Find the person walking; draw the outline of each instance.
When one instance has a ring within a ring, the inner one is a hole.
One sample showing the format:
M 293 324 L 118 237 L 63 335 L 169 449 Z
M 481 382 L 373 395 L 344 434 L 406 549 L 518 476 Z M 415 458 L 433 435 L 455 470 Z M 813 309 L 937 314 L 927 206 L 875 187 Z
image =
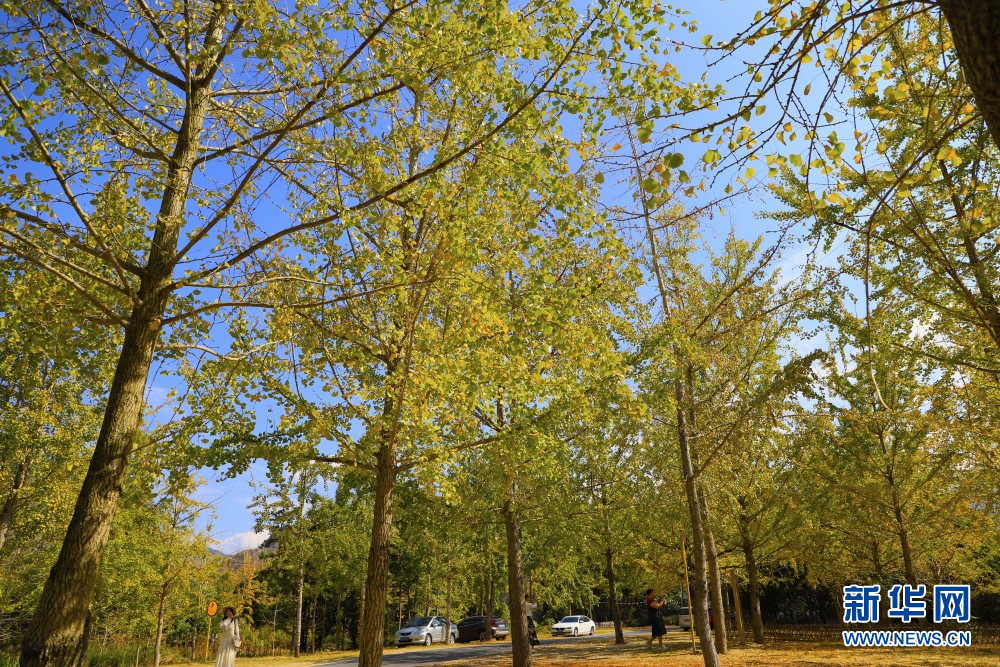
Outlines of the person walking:
M 648 617 L 648 621 L 651 626 L 651 636 L 647 641 L 647 646 L 651 648 L 653 639 L 658 639 L 660 648 L 663 648 L 663 640 L 666 630 L 661 611 L 666 599 L 665 597 L 657 600 L 655 596 L 654 589 L 651 588 L 646 590 L 646 601 Z
M 215 667 L 234 667 L 237 651 L 241 646 L 239 623 L 234 607 L 227 607 L 223 609 L 224 619 L 220 622 L 219 643 Z

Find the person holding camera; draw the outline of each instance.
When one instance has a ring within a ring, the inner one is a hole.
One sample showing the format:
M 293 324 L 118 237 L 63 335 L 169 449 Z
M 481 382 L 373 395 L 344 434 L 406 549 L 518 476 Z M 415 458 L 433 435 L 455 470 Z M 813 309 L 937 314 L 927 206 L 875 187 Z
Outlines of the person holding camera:
M 654 589 L 651 588 L 646 590 L 646 601 L 648 616 L 648 621 L 651 626 L 651 636 L 647 641 L 647 646 L 651 648 L 653 639 L 658 639 L 660 648 L 663 648 L 663 640 L 666 630 L 661 611 L 666 599 L 665 597 L 656 599 Z

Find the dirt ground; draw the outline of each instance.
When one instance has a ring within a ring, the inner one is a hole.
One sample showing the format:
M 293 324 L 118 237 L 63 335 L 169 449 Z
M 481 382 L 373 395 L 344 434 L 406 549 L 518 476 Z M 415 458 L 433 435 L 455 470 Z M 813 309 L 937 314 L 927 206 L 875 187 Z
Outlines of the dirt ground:
M 788 643 L 759 647 L 736 647 L 720 658 L 723 667 L 1000 667 L 1000 648 L 992 647 L 942 649 L 920 648 L 891 648 L 871 649 L 849 648 L 833 643 L 816 644 Z M 614 646 L 612 639 L 545 645 L 536 648 L 534 667 L 642 667 L 646 666 L 699 667 L 703 665 L 701 656 L 692 653 L 689 636 L 669 632 L 662 648 L 647 648 L 644 638 L 627 637 L 625 646 Z M 446 663 L 448 667 L 510 667 L 510 654 L 467 661 Z

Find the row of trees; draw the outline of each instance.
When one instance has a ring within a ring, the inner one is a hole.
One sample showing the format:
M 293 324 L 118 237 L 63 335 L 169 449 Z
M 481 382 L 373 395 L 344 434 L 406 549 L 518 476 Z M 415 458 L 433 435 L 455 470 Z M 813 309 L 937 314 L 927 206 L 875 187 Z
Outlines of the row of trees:
M 357 599 L 361 667 L 380 665 L 390 593 L 407 575 L 392 559 L 436 563 L 460 606 L 481 591 L 486 613 L 532 588 L 552 601 L 582 601 L 599 563 L 614 601 L 617 580 L 676 585 L 679 562 L 663 552 L 690 535 L 693 603 L 706 666 L 727 650 L 722 614 L 713 637 L 706 612 L 724 607 L 723 570 L 738 564 L 749 582 L 755 638 L 762 641 L 759 563 L 794 560 L 834 589 L 853 579 L 918 582 L 971 580 L 993 586 L 997 441 L 992 428 L 997 344 L 994 156 L 988 80 L 969 75 L 972 37 L 904 4 L 862 3 L 861 9 L 815 3 L 803 14 L 778 1 L 734 41 L 701 43 L 724 54 L 781 38 L 751 69 L 752 84 L 729 116 L 722 87 L 685 83 L 663 57 L 659 29 L 673 12 L 648 2 L 493 5 L 344 3 L 334 6 L 132 1 L 115 3 L 7 2 L 0 87 L 10 109 L 0 128 L 10 144 L 0 158 L 0 259 L 3 263 L 3 490 L 0 533 L 5 589 L 25 665 L 79 665 L 100 618 L 118 618 L 116 570 L 154 588 L 158 637 L 167 623 L 168 598 L 207 578 L 205 541 L 194 534 L 193 471 L 208 466 L 233 475 L 266 458 L 275 490 L 259 502 L 260 518 L 278 545 L 272 569 L 278 589 L 295 594 L 300 638 L 306 598 Z M 739 184 L 752 184 L 763 140 L 798 147 L 765 156 L 781 210 L 775 239 L 703 241 L 706 213 L 672 206 L 678 195 L 697 196 L 679 141 L 712 142 L 701 166 L 740 165 Z M 847 246 L 839 268 L 816 266 L 791 281 L 774 268 L 782 254 L 806 241 Z M 831 86 L 817 112 L 799 72 L 816 54 Z M 510 616 L 516 666 L 531 665 L 525 618 Z M 770 131 L 737 126 L 756 116 L 775 121 L 762 103 L 770 94 L 789 101 Z M 858 150 L 852 163 L 835 128 L 852 123 Z M 684 131 L 673 119 L 713 113 L 704 127 Z M 313 497 L 320 479 L 337 484 L 334 502 Z M 941 3 L 946 19 L 960 22 L 966 3 Z M 135 534 L 165 536 L 138 549 Z

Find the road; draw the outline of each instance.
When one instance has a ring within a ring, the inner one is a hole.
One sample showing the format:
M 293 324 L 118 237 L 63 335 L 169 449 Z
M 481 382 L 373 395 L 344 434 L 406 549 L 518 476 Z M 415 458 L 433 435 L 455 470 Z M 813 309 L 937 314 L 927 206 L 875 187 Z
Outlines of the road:
M 510 640 L 485 644 L 476 642 L 425 649 L 417 647 L 410 647 L 398 649 L 386 649 L 383 655 L 383 665 L 390 667 L 416 667 L 439 664 L 447 662 L 472 659 L 483 656 L 510 653 L 511 649 Z M 541 637 L 542 645 L 561 642 L 585 641 L 609 637 L 609 633 L 602 633 L 592 636 L 566 637 Z M 356 658 L 314 665 L 313 667 L 354 667 L 359 663 Z M 646 636 L 649 630 L 625 630 L 625 636 Z

